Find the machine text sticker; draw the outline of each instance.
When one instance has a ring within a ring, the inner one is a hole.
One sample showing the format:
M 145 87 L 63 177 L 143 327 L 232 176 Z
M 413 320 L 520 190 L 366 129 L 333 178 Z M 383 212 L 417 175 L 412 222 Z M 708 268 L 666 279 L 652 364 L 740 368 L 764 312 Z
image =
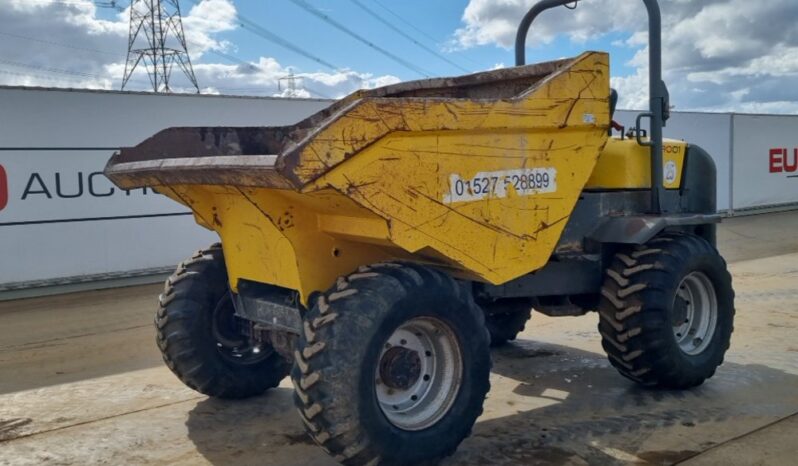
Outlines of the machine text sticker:
M 493 198 L 506 198 L 509 192 L 514 190 L 518 196 L 529 196 L 539 194 L 557 192 L 556 180 L 557 170 L 553 168 L 531 168 L 477 173 L 473 178 L 463 179 L 457 174 L 450 175 L 450 192 L 444 195 L 444 203 L 449 204 L 459 202 L 470 202 Z

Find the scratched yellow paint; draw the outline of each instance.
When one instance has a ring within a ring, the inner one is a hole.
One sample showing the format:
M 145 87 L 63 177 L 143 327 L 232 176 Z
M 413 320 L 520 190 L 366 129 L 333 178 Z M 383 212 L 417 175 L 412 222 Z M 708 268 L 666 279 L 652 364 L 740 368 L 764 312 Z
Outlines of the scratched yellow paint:
M 576 58 L 570 66 L 553 74 L 520 98 L 499 100 L 481 99 L 425 98 L 372 98 L 353 102 L 332 122 L 321 130 L 300 154 L 294 173 L 302 183 L 310 183 L 333 167 L 389 134 L 400 132 L 408 136 L 414 136 L 433 131 L 483 134 L 487 136 L 501 132 L 514 132 L 523 134 L 560 132 L 589 126 L 594 129 L 609 126 L 609 57 L 606 53 L 588 52 Z M 586 115 L 594 117 L 595 121 L 586 124 L 583 119 Z
M 409 255 L 389 243 L 386 222 L 334 191 L 324 191 L 303 195 L 292 191 L 260 188 L 236 188 L 219 186 L 180 185 L 161 192 L 189 206 L 194 212 L 198 223 L 216 231 L 221 238 L 231 287 L 236 290 L 240 278 L 300 291 L 304 303 L 311 292 L 326 289 L 337 277 L 355 270 L 358 266 L 395 258 L 409 259 Z
M 598 163 L 586 185 L 586 189 L 645 189 L 651 187 L 651 163 L 650 148 L 639 145 L 634 139 L 627 139 L 611 138 L 599 158 Z M 682 141 L 665 139 L 664 143 L 663 166 L 663 186 L 667 189 L 677 189 L 681 187 L 683 165 L 688 145 Z M 667 176 L 670 169 L 673 176 Z
M 555 77 L 518 101 L 485 102 L 466 100 L 451 102 L 430 102 L 420 99 L 417 105 L 386 108 L 390 102 L 371 108 L 379 117 L 368 118 L 369 122 L 384 121 L 383 113 L 405 124 L 411 131 L 394 131 L 327 173 L 306 188 L 306 193 L 331 187 L 346 194 L 352 200 L 390 222 L 390 241 L 405 250 L 421 256 L 442 261 L 463 276 L 494 283 L 503 283 L 539 268 L 546 264 L 607 139 L 609 86 L 607 55 L 590 52 L 574 63 L 570 70 Z M 523 196 L 511 188 L 505 198 L 488 196 L 480 201 L 445 203 L 446 194 L 451 192 L 452 174 L 468 180 L 479 173 L 536 168 L 556 169 L 556 192 Z M 335 153 L 336 145 L 330 145 L 328 149 L 316 151 Z
M 231 283 L 234 290 L 241 278 L 298 290 L 305 303 L 312 292 L 328 289 L 338 276 L 351 272 L 359 266 L 390 259 L 412 260 L 441 266 L 458 276 L 499 284 L 538 269 L 547 263 L 608 139 L 609 111 L 609 67 L 606 53 L 587 52 L 520 97 L 512 99 L 354 98 L 335 120 L 319 132 L 301 153 L 293 172 L 303 187 L 298 191 L 257 188 L 185 185 L 169 187 L 164 193 L 192 207 L 198 222 L 220 233 Z M 482 173 L 533 173 L 537 170 L 557 171 L 549 191 L 518 188 L 508 175 L 502 196 L 493 191 L 477 200 L 452 200 L 453 179 L 469 180 Z

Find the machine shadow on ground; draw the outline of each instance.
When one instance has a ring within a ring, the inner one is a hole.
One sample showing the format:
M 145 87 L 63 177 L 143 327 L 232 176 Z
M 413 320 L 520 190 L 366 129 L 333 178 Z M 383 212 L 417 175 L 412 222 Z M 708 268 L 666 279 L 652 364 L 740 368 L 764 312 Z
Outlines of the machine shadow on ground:
M 475 427 L 472 435 L 445 464 L 455 465 L 604 464 L 624 464 L 628 463 L 671 464 L 691 457 L 702 451 L 798 411 L 798 377 L 763 365 L 724 364 L 713 379 L 691 391 L 644 390 L 619 375 L 601 355 L 564 346 L 520 340 L 493 352 L 493 387 L 487 398 L 485 413 Z M 208 399 L 200 402 L 189 414 L 187 422 L 189 437 L 201 454 L 212 464 L 330 465 L 335 463 L 307 437 L 293 407 L 290 389 L 280 388 L 259 398 L 237 402 L 226 402 Z M 763 387 L 767 388 L 767 398 L 761 398 Z

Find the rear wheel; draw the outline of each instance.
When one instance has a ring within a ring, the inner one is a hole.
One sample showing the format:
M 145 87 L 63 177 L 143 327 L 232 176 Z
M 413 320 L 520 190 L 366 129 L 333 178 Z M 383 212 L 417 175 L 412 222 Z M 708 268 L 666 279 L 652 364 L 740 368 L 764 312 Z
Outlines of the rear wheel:
M 298 345 L 292 377 L 295 387 L 295 403 L 311 437 L 339 461 L 347 465 L 386 464 L 415 464 L 438 460 L 451 454 L 468 434 L 479 415 L 489 386 L 490 357 L 483 313 L 475 304 L 468 290 L 443 273 L 415 265 L 380 264 L 368 267 L 339 280 L 336 286 L 320 297 L 304 318 L 304 329 Z
M 599 330 L 602 336 L 602 344 L 612 364 L 623 375 L 643 385 L 673 388 L 688 388 L 699 385 L 714 374 L 730 344 L 734 315 L 734 294 L 730 275 L 725 262 L 714 247 L 699 236 L 673 233 L 660 236 L 645 244 L 617 254 L 608 271 L 602 291 Z
M 517 338 L 517 335 L 523 331 L 528 320 L 530 319 L 532 311 L 532 303 L 527 299 L 504 299 L 481 305 L 485 312 L 485 317 L 486 325 L 490 335 L 491 341 L 490 343 L 491 347 L 500 347 Z
M 270 388 L 276 387 L 288 374 L 291 364 L 270 347 L 250 340 L 244 331 L 247 323 L 236 316 L 221 247 L 215 245 L 208 249 L 199 251 L 189 259 L 181 263 L 174 274 L 166 281 L 164 293 L 159 297 L 159 307 L 155 320 L 158 345 L 166 364 L 181 381 L 194 390 L 207 395 L 220 398 L 244 398 L 258 395 Z

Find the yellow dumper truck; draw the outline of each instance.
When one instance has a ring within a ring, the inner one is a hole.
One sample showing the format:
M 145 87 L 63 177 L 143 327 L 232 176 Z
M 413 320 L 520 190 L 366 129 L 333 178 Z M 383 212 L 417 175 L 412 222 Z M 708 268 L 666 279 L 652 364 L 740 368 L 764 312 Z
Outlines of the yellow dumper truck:
M 514 339 L 534 310 L 554 317 L 598 311 L 600 337 L 611 362 L 623 376 L 649 387 L 691 388 L 713 375 L 729 345 L 734 313 L 734 295 L 726 264 L 715 249 L 715 167 L 709 155 L 696 145 L 662 138 L 662 126 L 668 118 L 668 93 L 661 77 L 660 14 L 656 0 L 643 0 L 650 17 L 651 107 L 626 134 L 611 135 L 617 94 L 610 89 L 609 56 L 596 52 L 542 64 L 525 65 L 524 47 L 529 26 L 539 13 L 572 0 L 544 0 L 533 7 L 520 26 L 516 48 L 517 67 L 452 78 L 429 79 L 356 92 L 294 126 L 258 128 L 171 128 L 113 156 L 105 172 L 120 188 L 150 187 L 191 209 L 198 224 L 217 233 L 222 241 L 182 262 L 166 283 L 156 315 L 157 342 L 170 369 L 189 387 L 215 398 L 242 398 L 260 394 L 290 375 L 295 387 L 295 403 L 311 438 L 346 465 L 409 464 L 438 460 L 452 453 L 473 428 L 489 388 L 490 347 Z

